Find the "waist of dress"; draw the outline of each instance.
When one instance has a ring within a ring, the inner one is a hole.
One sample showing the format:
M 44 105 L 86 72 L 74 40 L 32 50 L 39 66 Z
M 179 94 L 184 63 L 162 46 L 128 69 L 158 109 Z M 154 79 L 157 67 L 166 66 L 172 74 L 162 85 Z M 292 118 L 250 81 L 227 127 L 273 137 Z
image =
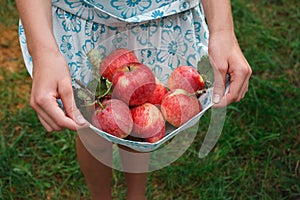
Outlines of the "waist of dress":
M 191 9 L 199 5 L 201 1 L 197 0 L 180 0 L 169 3 L 157 8 L 150 8 L 146 9 L 142 12 L 140 12 L 134 15 L 127 17 L 121 13 L 113 13 L 104 9 L 100 5 L 94 4 L 89 0 L 75 1 L 67 1 L 70 3 L 65 3 L 65 1 L 56 0 L 52 2 L 53 6 L 61 9 L 69 13 L 86 20 L 91 21 L 109 26 L 116 27 L 124 27 L 132 25 L 139 23 L 145 23 L 152 20 L 159 19 L 165 17 L 183 12 Z M 121 12 L 129 12 L 128 9 L 134 9 L 127 6 L 127 9 L 119 10 Z

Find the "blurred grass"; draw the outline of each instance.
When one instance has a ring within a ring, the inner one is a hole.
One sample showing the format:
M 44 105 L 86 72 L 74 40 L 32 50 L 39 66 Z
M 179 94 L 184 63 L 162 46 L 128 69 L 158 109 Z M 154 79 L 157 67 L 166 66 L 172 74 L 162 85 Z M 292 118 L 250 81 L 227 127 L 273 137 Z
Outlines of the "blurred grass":
M 199 133 L 194 143 L 181 158 L 166 168 L 150 173 L 147 191 L 148 199 L 163 200 L 229 199 L 300 200 L 300 97 L 300 71 L 299 67 L 300 43 L 300 4 L 298 0 L 256 0 L 250 1 L 232 0 L 233 13 L 235 20 L 236 31 L 241 47 L 253 70 L 253 74 L 247 95 L 241 102 L 230 105 L 227 110 L 227 117 L 222 135 L 213 152 L 203 159 L 198 159 L 198 151 L 209 122 L 209 114 L 201 118 Z M 21 58 L 13 60 L 18 63 L 17 71 L 6 70 L 6 64 L 0 62 L 0 132 L 0 199 L 88 199 L 89 195 L 88 191 L 76 160 L 75 143 L 75 133 L 68 130 L 49 134 L 41 127 L 36 115 L 28 104 L 29 92 L 21 92 L 24 88 L 28 91 L 30 87 L 30 80 L 22 62 Z M 8 28 L 17 24 L 17 15 L 13 1 L 5 0 L 0 3 L 0 17 L 1 25 Z M 119 172 L 114 172 L 113 181 L 113 193 L 116 199 L 124 199 L 125 193 L 125 185 L 123 175 Z M 0 50 L 10 47 L 5 45 Z

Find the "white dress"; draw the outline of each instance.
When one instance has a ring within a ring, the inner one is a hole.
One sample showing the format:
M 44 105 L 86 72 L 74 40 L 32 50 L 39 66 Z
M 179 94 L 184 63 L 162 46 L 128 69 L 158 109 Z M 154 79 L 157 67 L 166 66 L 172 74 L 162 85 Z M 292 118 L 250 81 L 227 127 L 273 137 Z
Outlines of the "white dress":
M 86 84 L 92 79 L 92 67 L 86 55 L 91 49 L 98 49 L 103 56 L 107 55 L 115 49 L 120 48 L 127 48 L 133 50 L 140 61 L 150 67 L 159 80 L 165 83 L 171 71 L 180 65 L 189 65 L 195 67 L 202 56 L 207 54 L 208 38 L 208 30 L 200 0 L 114 0 L 110 1 L 102 0 L 52 0 L 52 9 L 54 33 L 60 50 L 66 59 L 70 69 L 73 80 L 78 78 L 82 83 Z M 28 52 L 24 30 L 20 21 L 19 30 L 20 43 L 26 67 L 32 76 L 32 59 Z
M 196 68 L 198 62 L 202 56 L 207 55 L 208 47 L 208 30 L 200 0 L 113 0 L 109 1 L 103 0 L 52 0 L 53 27 L 58 46 L 68 63 L 73 81 L 73 86 L 76 87 L 75 79 L 79 79 L 82 83 L 87 84 L 92 80 L 93 74 L 92 67 L 87 57 L 87 53 L 93 49 L 98 49 L 104 57 L 117 48 L 127 48 L 133 50 L 139 60 L 150 68 L 161 82 L 166 83 L 169 76 L 170 72 L 180 65 L 188 65 Z M 197 126 L 193 127 L 180 134 L 179 134 L 169 143 L 163 148 L 151 152 L 151 160 L 149 167 L 146 171 L 153 171 L 168 165 L 178 159 L 192 142 L 197 132 Z M 98 150 L 99 143 L 98 139 L 87 138 L 85 131 L 82 133 L 78 132 L 85 146 L 93 156 L 106 165 L 111 166 L 111 163 L 104 158 Z M 19 30 L 20 42 L 25 64 L 31 76 L 32 74 L 32 59 L 28 52 L 24 29 L 20 21 Z M 148 151 L 159 146 L 143 146 L 137 142 L 123 140 L 125 147 L 128 142 L 131 142 L 129 147 L 136 147 Z M 112 160 L 114 161 L 113 168 L 124 171 L 118 156 Z M 143 168 L 138 171 L 134 167 L 127 172 L 145 172 Z M 136 153 L 128 151 L 126 156 L 136 156 Z M 118 150 L 114 149 L 113 156 L 117 155 Z M 109 134 L 105 134 L 106 138 L 111 136 Z M 193 126 L 189 122 L 188 127 Z M 140 153 L 139 157 L 145 155 Z M 135 166 L 135 162 L 131 163 Z

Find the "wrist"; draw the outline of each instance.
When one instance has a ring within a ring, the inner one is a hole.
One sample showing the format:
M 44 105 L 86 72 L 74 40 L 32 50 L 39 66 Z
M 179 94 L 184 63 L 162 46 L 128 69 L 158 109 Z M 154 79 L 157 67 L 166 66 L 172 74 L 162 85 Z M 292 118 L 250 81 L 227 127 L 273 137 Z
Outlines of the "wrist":
M 210 54 L 216 54 L 213 52 L 222 52 L 225 54 L 230 52 L 237 47 L 239 47 L 237 39 L 233 30 L 231 28 L 230 30 L 224 29 L 226 30 L 221 30 L 215 31 L 209 34 L 209 45 L 208 50 Z M 226 49 L 226 52 L 224 52 L 224 49 Z
M 236 38 L 235 32 L 233 28 L 228 29 L 222 28 L 218 28 L 220 29 L 215 29 L 209 32 L 209 35 L 213 37 L 214 36 L 225 38 L 223 37 L 229 37 Z
M 209 32 L 209 36 L 212 37 L 216 36 L 219 37 L 229 37 L 237 39 L 236 38 L 235 32 L 233 28 L 227 28 L 229 29 L 224 28 L 220 28 L 218 29 L 214 29 L 210 31 Z
M 34 61 L 35 60 L 42 58 L 46 56 L 48 56 L 48 57 L 52 55 L 56 57 L 61 55 L 61 54 L 58 47 L 56 43 L 37 43 L 33 45 L 29 45 L 28 43 L 28 49 L 29 53 Z
M 230 0 L 224 0 L 220 1 L 216 0 L 202 0 L 202 2 L 208 25 L 209 31 L 211 33 L 219 32 L 228 31 L 234 32 L 234 25 L 232 15 L 231 5 Z

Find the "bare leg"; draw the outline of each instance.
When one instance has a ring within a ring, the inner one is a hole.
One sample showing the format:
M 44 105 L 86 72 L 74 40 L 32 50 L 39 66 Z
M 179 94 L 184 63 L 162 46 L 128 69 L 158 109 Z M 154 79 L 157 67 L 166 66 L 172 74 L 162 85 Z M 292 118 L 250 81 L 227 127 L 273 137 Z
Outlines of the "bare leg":
M 112 200 L 111 189 L 111 184 L 112 172 L 111 165 L 106 165 L 111 163 L 112 151 L 112 147 L 110 142 L 104 141 L 104 139 L 98 136 L 96 136 L 88 130 L 85 133 L 81 133 L 80 137 L 77 137 L 77 142 L 76 146 L 77 150 L 77 156 L 79 164 L 80 164 L 81 170 L 84 175 L 92 197 L 95 200 Z M 92 156 L 85 146 L 88 141 L 89 149 L 92 148 L 93 154 Z M 95 158 L 94 156 L 95 150 L 98 158 Z M 98 160 L 102 160 L 105 164 L 104 164 Z
M 119 146 L 120 157 L 122 162 L 124 174 L 125 179 L 127 188 L 127 200 L 145 200 L 146 198 L 146 189 L 148 173 L 147 174 L 149 163 L 149 158 L 150 154 L 148 153 L 139 153 L 128 148 L 127 147 Z
M 124 172 L 127 188 L 127 200 L 146 200 L 146 189 L 148 173 L 132 173 Z

